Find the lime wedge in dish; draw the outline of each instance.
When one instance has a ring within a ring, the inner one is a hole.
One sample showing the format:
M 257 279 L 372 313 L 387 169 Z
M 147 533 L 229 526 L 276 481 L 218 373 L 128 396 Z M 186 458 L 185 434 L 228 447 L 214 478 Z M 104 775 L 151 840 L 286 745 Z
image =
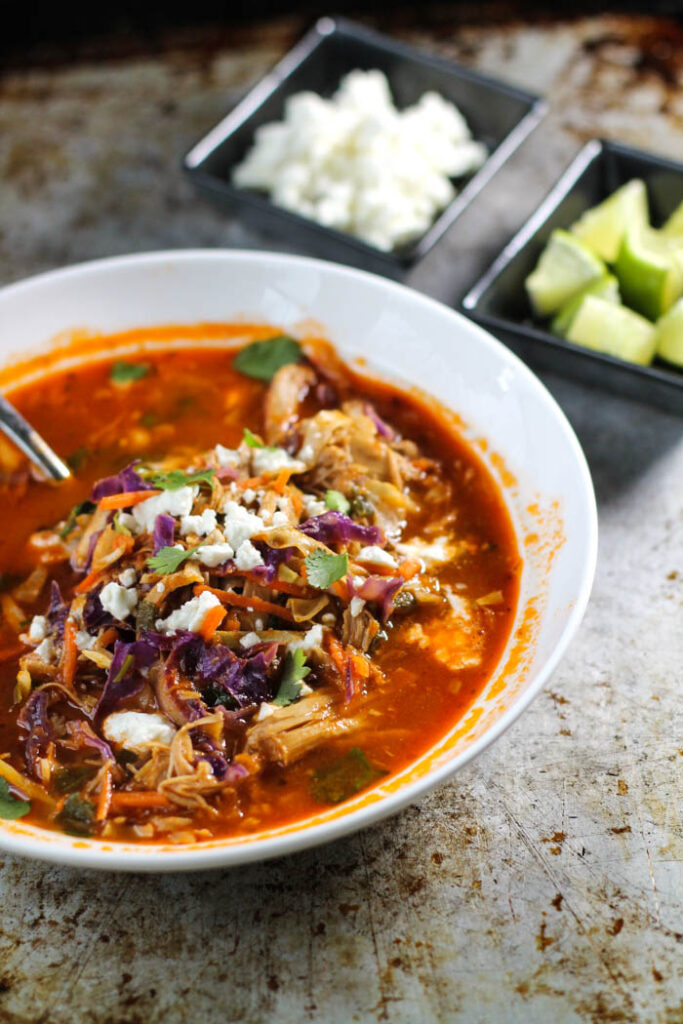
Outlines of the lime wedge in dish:
M 664 316 L 659 319 L 656 325 L 657 337 L 657 355 L 669 362 L 683 368 L 683 298 L 680 298 Z
M 679 237 L 683 237 L 683 200 L 666 221 L 661 230 L 663 235 L 674 238 Z
M 589 294 L 583 299 L 566 336 L 567 340 L 591 349 L 642 365 L 648 365 L 653 359 L 657 343 L 657 332 L 655 326 L 642 316 L 625 307 Z
M 607 262 L 613 263 L 617 258 L 622 240 L 627 231 L 635 226 L 646 226 L 649 222 L 649 215 L 647 194 L 644 182 L 639 179 L 632 179 L 600 204 L 588 210 L 571 226 L 570 231 L 597 255 Z
M 615 269 L 624 303 L 651 320 L 656 320 L 670 308 L 683 292 L 683 242 L 665 236 L 651 228 L 641 228 L 628 231 L 623 240 L 616 262 Z
M 525 282 L 526 290 L 534 312 L 539 316 L 549 316 L 558 311 L 569 299 L 588 285 L 602 277 L 606 271 L 604 263 L 598 258 L 577 238 L 564 230 L 556 229 L 552 233 L 535 269 L 527 278 Z
M 620 294 L 617 279 L 611 274 L 604 274 L 602 278 L 588 286 L 565 303 L 551 323 L 551 331 L 564 338 L 579 309 L 584 298 L 588 295 L 592 295 L 614 304 L 620 304 Z

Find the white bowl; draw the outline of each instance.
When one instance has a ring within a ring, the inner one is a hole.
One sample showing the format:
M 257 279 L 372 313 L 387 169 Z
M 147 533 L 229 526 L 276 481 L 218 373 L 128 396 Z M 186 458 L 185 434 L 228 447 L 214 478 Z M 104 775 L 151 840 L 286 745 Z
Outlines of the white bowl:
M 94 262 L 33 278 L 0 291 L 0 360 L 11 365 L 52 347 L 58 351 L 82 329 L 106 335 L 141 326 L 237 321 L 269 323 L 296 334 L 317 325 L 347 359 L 366 358 L 371 369 L 429 392 L 459 416 L 463 435 L 473 444 L 503 488 L 524 558 L 520 602 L 511 639 L 489 683 L 459 723 L 436 745 L 405 770 L 347 802 L 301 822 L 248 837 L 186 846 L 133 844 L 76 839 L 19 822 L 0 822 L 0 849 L 74 866 L 137 871 L 186 870 L 232 865 L 288 853 L 344 835 L 394 813 L 454 773 L 496 739 L 519 716 L 552 673 L 580 623 L 592 586 L 597 548 L 597 515 L 590 475 L 577 439 L 556 403 L 535 376 L 510 351 L 458 313 L 404 287 L 375 276 L 320 261 L 273 254 L 209 250 L 143 254 Z

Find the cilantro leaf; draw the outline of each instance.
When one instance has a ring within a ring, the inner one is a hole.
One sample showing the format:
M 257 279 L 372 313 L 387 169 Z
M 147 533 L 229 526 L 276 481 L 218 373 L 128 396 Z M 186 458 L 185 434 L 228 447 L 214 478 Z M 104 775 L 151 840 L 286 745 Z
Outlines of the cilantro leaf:
M 188 549 L 186 549 L 170 546 L 163 547 L 154 555 L 147 559 L 147 565 L 155 572 L 160 575 L 165 575 L 177 571 L 184 561 L 190 557 L 204 545 L 200 544 L 196 546 Z
M 287 335 L 282 335 L 262 341 L 255 341 L 241 349 L 234 358 L 233 363 L 234 368 L 245 375 L 259 380 L 270 381 L 277 371 L 284 365 L 298 362 L 301 357 L 301 346 L 297 341 Z
M 195 472 L 186 472 L 176 469 L 166 473 L 153 473 L 145 476 L 156 488 L 173 491 L 192 484 L 206 484 L 214 488 L 215 469 L 200 470 Z
M 220 686 L 214 685 L 210 685 L 201 691 L 202 700 L 210 707 L 223 706 L 231 710 L 235 710 L 239 707 L 238 703 L 234 697 Z
M 254 448 L 265 449 L 268 447 L 256 437 L 248 428 L 244 428 L 244 433 L 243 440 L 249 447 Z
M 16 820 L 26 815 L 31 809 L 30 801 L 27 801 L 14 796 L 6 779 L 0 777 L 0 819 L 11 820 Z
M 59 537 L 63 539 L 67 537 L 73 530 L 77 523 L 77 517 L 82 514 L 91 513 L 96 507 L 93 502 L 87 500 L 75 505 L 71 509 L 63 527 L 59 532 Z
M 64 795 L 79 791 L 87 781 L 91 780 L 97 773 L 97 767 L 93 765 L 77 765 L 60 769 L 54 774 L 53 785 L 57 793 Z
M 125 384 L 135 382 L 141 379 L 147 375 L 150 368 L 148 364 L 142 363 L 132 363 L 122 360 L 118 360 L 113 364 L 110 374 L 110 379 L 117 384 Z
M 115 513 L 112 525 L 115 532 L 127 536 L 132 536 L 130 529 L 123 525 L 120 520 L 121 510 L 119 510 Z
M 318 589 L 327 589 L 336 581 L 347 575 L 349 568 L 348 553 L 336 554 L 328 553 L 320 549 L 316 549 L 307 556 L 305 560 L 307 582 L 312 586 Z
M 374 767 L 360 748 L 354 747 L 341 757 L 316 771 L 312 780 L 312 795 L 317 802 L 334 804 L 342 802 L 373 783 L 383 776 L 385 772 Z
M 345 514 L 349 512 L 351 505 L 345 496 L 339 490 L 328 490 L 324 497 L 324 502 L 328 509 Z
M 305 654 L 301 648 L 287 653 L 283 674 L 277 694 L 271 703 L 281 707 L 286 707 L 296 700 L 300 695 L 302 680 L 309 674 L 310 670 L 305 664 Z
M 63 807 L 55 819 L 67 833 L 79 836 L 85 836 L 92 835 L 96 827 L 95 816 L 95 806 L 91 801 L 83 799 L 74 792 L 67 797 Z

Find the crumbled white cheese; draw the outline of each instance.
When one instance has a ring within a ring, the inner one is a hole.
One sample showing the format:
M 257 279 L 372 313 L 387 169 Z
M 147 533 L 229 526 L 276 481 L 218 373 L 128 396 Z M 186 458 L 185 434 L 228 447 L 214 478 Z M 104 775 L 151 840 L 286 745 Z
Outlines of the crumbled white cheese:
M 259 516 L 252 513 L 233 500 L 229 499 L 224 503 L 223 510 L 225 514 L 225 519 L 223 530 L 227 540 L 236 551 L 244 541 L 261 532 L 265 529 L 265 524 Z
M 264 629 L 264 620 L 260 618 L 256 618 L 255 621 L 255 627 L 256 631 L 260 631 Z
M 124 570 L 119 574 L 118 581 L 125 587 L 133 587 L 137 581 L 137 574 L 134 568 L 131 567 Z
M 312 444 L 308 443 L 304 443 L 297 454 L 297 459 L 303 462 L 305 466 L 310 467 L 314 461 L 315 457 L 315 453 Z
M 75 639 L 76 646 L 80 651 L 93 649 L 98 637 L 93 636 L 85 630 L 78 630 Z
M 138 594 L 134 588 L 127 588 L 112 580 L 101 589 L 99 596 L 103 609 L 117 619 L 122 620 L 126 619 L 138 603 Z
M 29 628 L 28 637 L 32 642 L 37 643 L 45 639 L 48 634 L 50 628 L 48 620 L 45 616 L 37 615 L 33 617 Z
M 321 647 L 323 638 L 323 628 L 321 624 L 316 624 L 303 634 L 302 639 L 291 642 L 288 646 L 289 651 L 293 651 L 300 649 L 306 652 L 310 651 L 317 647 Z
M 313 495 L 308 494 L 304 494 L 302 499 L 303 507 L 307 517 L 313 517 L 324 514 L 327 510 L 326 503 Z
M 126 530 L 130 531 L 130 533 L 135 534 L 139 532 L 139 524 L 134 515 L 124 511 L 119 511 L 117 515 L 117 522 L 120 527 Z
M 439 537 L 431 543 L 417 538 L 410 541 L 396 544 L 397 549 L 403 557 L 416 559 L 428 564 L 446 563 L 452 559 L 453 553 L 445 537 Z
M 262 125 L 255 133 L 255 143 L 232 173 L 235 186 L 265 191 L 273 202 L 334 229 L 351 233 L 385 252 L 423 234 L 437 215 L 456 195 L 452 180 L 479 169 L 486 158 L 486 146 L 472 139 L 468 126 L 456 106 L 435 92 L 426 92 L 415 105 L 399 111 L 394 104 L 386 76 L 378 70 L 355 70 L 345 76 L 331 100 L 308 91 L 295 94 L 286 101 L 284 121 Z
M 274 511 L 270 519 L 269 526 L 271 529 L 275 529 L 290 526 L 289 518 L 283 511 Z
M 187 601 L 178 609 L 174 611 L 165 619 L 158 619 L 155 624 L 157 631 L 167 633 L 178 630 L 187 630 L 195 632 L 200 631 L 207 613 L 211 608 L 221 604 L 218 597 L 209 591 L 204 591 L 198 596 Z
M 155 743 L 170 744 L 175 736 L 176 728 L 163 716 L 156 713 L 147 713 L 132 711 L 111 713 L 103 722 L 103 732 L 106 739 L 131 749 L 145 748 Z
M 227 543 L 216 543 L 214 544 L 204 544 L 196 551 L 192 558 L 199 561 L 202 564 L 210 568 L 214 568 L 225 563 L 233 557 L 234 552 L 232 546 Z
M 241 648 L 248 649 L 261 642 L 260 636 L 254 632 L 249 632 L 240 639 Z
M 142 502 L 134 507 L 132 514 L 141 532 L 153 533 L 155 521 L 158 515 L 165 514 L 175 517 L 188 516 L 191 512 L 193 503 L 199 490 L 196 486 L 186 486 L 173 490 L 166 490 L 157 495 Z
M 207 508 L 199 515 L 187 515 L 182 517 L 180 523 L 180 532 L 181 536 L 185 536 L 189 534 L 195 534 L 200 537 L 209 535 L 217 526 L 216 512 L 212 509 Z
M 313 693 L 313 688 L 306 683 L 302 681 L 299 688 L 299 697 L 307 696 Z
M 36 647 L 34 653 L 45 662 L 50 663 L 53 657 L 54 649 L 52 638 L 48 636 L 42 640 L 40 644 Z
M 351 598 L 349 607 L 351 616 L 355 618 L 360 615 L 365 605 L 365 601 L 357 596 Z
M 255 500 L 257 493 L 254 489 L 250 488 L 246 488 L 243 492 L 242 496 L 245 504 L 251 504 Z
M 235 564 L 238 569 L 242 571 L 249 571 L 265 563 L 261 554 L 249 540 L 244 540 L 235 553 Z
M 218 462 L 221 467 L 235 467 L 240 463 L 241 459 L 239 452 L 235 450 L 227 448 L 220 444 L 216 444 L 214 451 Z
M 295 472 L 301 472 L 306 468 L 302 462 L 291 457 L 287 451 L 281 448 L 264 447 L 252 449 L 252 467 L 256 475 L 279 473 L 283 469 L 290 469 Z
M 271 716 L 279 710 L 279 706 L 265 702 L 260 705 L 259 710 L 254 719 L 257 722 L 262 721 Z
M 396 567 L 396 562 L 392 555 L 376 545 L 373 545 L 362 548 L 357 556 L 357 560 L 370 563 L 376 565 L 390 567 Z

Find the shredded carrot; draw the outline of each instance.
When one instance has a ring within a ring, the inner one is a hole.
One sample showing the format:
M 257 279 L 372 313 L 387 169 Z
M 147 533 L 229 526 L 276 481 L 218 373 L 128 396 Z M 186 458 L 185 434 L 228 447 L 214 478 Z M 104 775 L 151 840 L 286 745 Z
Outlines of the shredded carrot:
M 104 649 L 112 642 L 118 638 L 118 632 L 115 627 L 111 627 L 102 633 L 99 639 L 100 647 Z
M 112 790 L 111 763 L 107 763 L 104 769 L 97 803 L 96 820 L 101 821 L 105 820 L 108 815 L 112 799 Z
M 366 658 L 361 655 L 354 652 L 350 654 L 349 661 L 352 667 L 354 674 L 362 679 L 367 679 L 370 674 L 370 666 Z
M 282 495 L 292 474 L 293 470 L 285 467 L 281 470 L 272 484 L 272 488 L 279 494 Z
M 348 583 L 346 577 L 345 577 L 335 582 L 329 589 L 338 597 L 347 603 L 350 599 L 350 595 Z
M 205 616 L 201 627 L 199 631 L 200 635 L 207 641 L 211 638 L 226 615 L 226 610 L 221 606 L 215 606 L 209 609 Z
M 112 814 L 128 810 L 139 810 L 165 808 L 170 808 L 174 805 L 162 794 L 156 791 L 124 791 L 111 793 L 110 810 Z
M 141 491 L 134 491 L 121 494 L 116 494 L 103 497 L 98 504 L 100 509 L 107 510 L 115 510 L 134 506 L 144 501 L 161 493 L 159 490 L 143 490 Z
M 223 630 L 234 631 L 239 630 L 240 626 L 239 620 L 236 615 L 230 614 L 228 618 L 223 622 Z
M 80 594 L 88 591 L 100 580 L 102 570 L 94 570 L 87 575 L 81 582 L 74 587 L 74 594 Z
M 265 482 L 262 476 L 255 476 L 257 477 L 248 478 L 242 481 L 236 482 L 236 486 L 240 489 L 245 490 L 251 488 L 253 489 L 264 485 Z
M 273 615 L 291 622 L 294 621 L 291 611 L 285 607 L 264 600 L 254 596 L 247 596 L 230 591 L 224 591 L 199 584 L 194 587 L 195 596 L 205 591 L 213 593 L 225 604 Z
M 298 489 L 294 487 L 289 487 L 289 496 L 294 512 L 300 519 L 303 508 L 303 502 L 300 496 Z
M 343 646 L 335 636 L 329 636 L 327 645 L 330 656 L 336 668 L 342 676 L 345 674 L 346 662 L 346 657 Z
M 63 649 L 61 664 L 62 681 L 68 689 L 73 690 L 78 654 L 78 648 L 76 644 L 76 626 L 72 619 L 67 619 L 64 630 Z
M 267 584 L 270 589 L 296 597 L 307 597 L 307 591 L 303 588 L 293 583 L 277 580 L 277 579 Z
M 398 573 L 403 577 L 404 581 L 408 581 L 421 571 L 421 563 L 417 560 L 408 558 L 401 562 L 398 567 Z

